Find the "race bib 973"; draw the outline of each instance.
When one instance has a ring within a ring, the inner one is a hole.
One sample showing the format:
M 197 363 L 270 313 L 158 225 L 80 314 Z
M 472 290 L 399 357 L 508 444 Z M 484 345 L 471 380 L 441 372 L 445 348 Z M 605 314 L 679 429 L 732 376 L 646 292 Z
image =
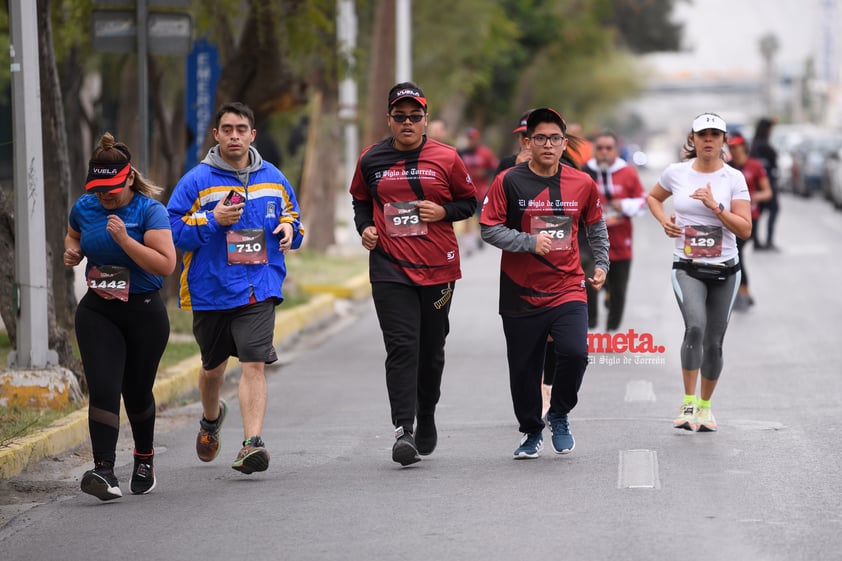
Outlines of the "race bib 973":
M 387 234 L 391 237 L 418 236 L 427 234 L 427 224 L 421 220 L 419 209 L 417 205 L 419 201 L 402 202 L 386 203 L 384 206 L 384 216 Z

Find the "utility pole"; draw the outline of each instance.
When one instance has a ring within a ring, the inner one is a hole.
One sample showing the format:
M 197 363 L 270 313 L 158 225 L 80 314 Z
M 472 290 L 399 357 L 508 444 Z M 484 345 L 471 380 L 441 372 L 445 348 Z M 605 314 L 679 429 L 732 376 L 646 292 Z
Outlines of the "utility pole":
M 412 63 L 411 59 L 412 47 L 412 0 L 396 0 L 395 20 L 396 18 L 395 27 L 396 65 L 396 82 L 412 81 Z
M 775 114 L 777 108 L 775 90 L 777 83 L 777 75 L 775 65 L 775 56 L 779 48 L 779 44 L 776 34 L 768 33 L 760 38 L 759 43 L 759 49 L 764 62 L 764 85 L 763 89 L 764 95 L 765 114 L 771 116 Z
M 148 81 L 148 28 L 147 19 L 148 13 L 147 0 L 136 0 L 136 29 L 137 54 L 138 107 L 139 131 L 138 164 L 143 173 L 148 173 L 149 167 L 149 104 Z
M 341 63 L 339 90 L 339 120 L 343 124 L 344 134 L 344 152 L 345 180 L 344 185 L 350 185 L 359 152 L 358 109 L 358 94 L 355 76 L 356 63 L 354 53 L 357 43 L 357 20 L 353 0 L 337 0 L 337 30 L 339 53 Z

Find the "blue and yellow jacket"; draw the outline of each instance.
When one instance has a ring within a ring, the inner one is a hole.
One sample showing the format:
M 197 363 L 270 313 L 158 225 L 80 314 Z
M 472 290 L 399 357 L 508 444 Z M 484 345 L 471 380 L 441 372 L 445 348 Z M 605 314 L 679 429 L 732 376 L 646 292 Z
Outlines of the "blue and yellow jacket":
M 234 170 L 220 158 L 214 146 L 202 162 L 183 176 L 175 188 L 167 206 L 175 246 L 183 251 L 178 305 L 185 310 L 222 310 L 235 308 L 253 302 L 274 299 L 279 303 L 283 300 L 282 287 L 286 274 L 284 255 L 279 249 L 280 234 L 272 233 L 280 221 L 292 224 L 294 233 L 292 249 L 300 247 L 304 232 L 300 220 L 300 210 L 290 183 L 278 168 L 263 160 L 254 148 L 250 147 L 251 165 L 245 170 Z M 265 231 L 267 264 L 228 264 L 227 230 L 259 229 Z M 231 226 L 222 226 L 216 222 L 213 210 L 232 188 L 246 198 L 243 214 L 239 222 Z

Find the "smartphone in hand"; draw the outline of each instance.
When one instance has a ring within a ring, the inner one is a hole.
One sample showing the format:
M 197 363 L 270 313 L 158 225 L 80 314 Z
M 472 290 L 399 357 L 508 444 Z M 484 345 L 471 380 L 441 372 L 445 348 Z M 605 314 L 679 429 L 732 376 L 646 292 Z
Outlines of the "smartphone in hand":
M 229 191 L 229 192 L 223 202 L 223 205 L 228 206 L 244 203 L 245 199 L 243 195 L 233 189 Z

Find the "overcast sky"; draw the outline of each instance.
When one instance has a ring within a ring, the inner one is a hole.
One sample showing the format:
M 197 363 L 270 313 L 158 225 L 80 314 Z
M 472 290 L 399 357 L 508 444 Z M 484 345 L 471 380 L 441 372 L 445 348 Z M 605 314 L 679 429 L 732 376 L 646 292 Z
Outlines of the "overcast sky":
M 690 3 L 676 0 L 673 20 L 684 24 L 684 47 L 689 52 L 682 54 L 657 54 L 647 58 L 662 72 L 673 75 L 750 75 L 762 72 L 762 59 L 758 47 L 760 38 L 772 32 L 778 39 L 779 49 L 776 58 L 778 69 L 784 73 L 802 73 L 805 62 L 811 55 L 819 53 L 830 44 L 837 53 L 842 39 L 834 38 L 841 28 L 842 0 L 694 0 Z M 833 32 L 823 34 L 821 22 L 835 23 L 826 27 Z M 829 6 L 829 11 L 824 11 L 823 6 Z

